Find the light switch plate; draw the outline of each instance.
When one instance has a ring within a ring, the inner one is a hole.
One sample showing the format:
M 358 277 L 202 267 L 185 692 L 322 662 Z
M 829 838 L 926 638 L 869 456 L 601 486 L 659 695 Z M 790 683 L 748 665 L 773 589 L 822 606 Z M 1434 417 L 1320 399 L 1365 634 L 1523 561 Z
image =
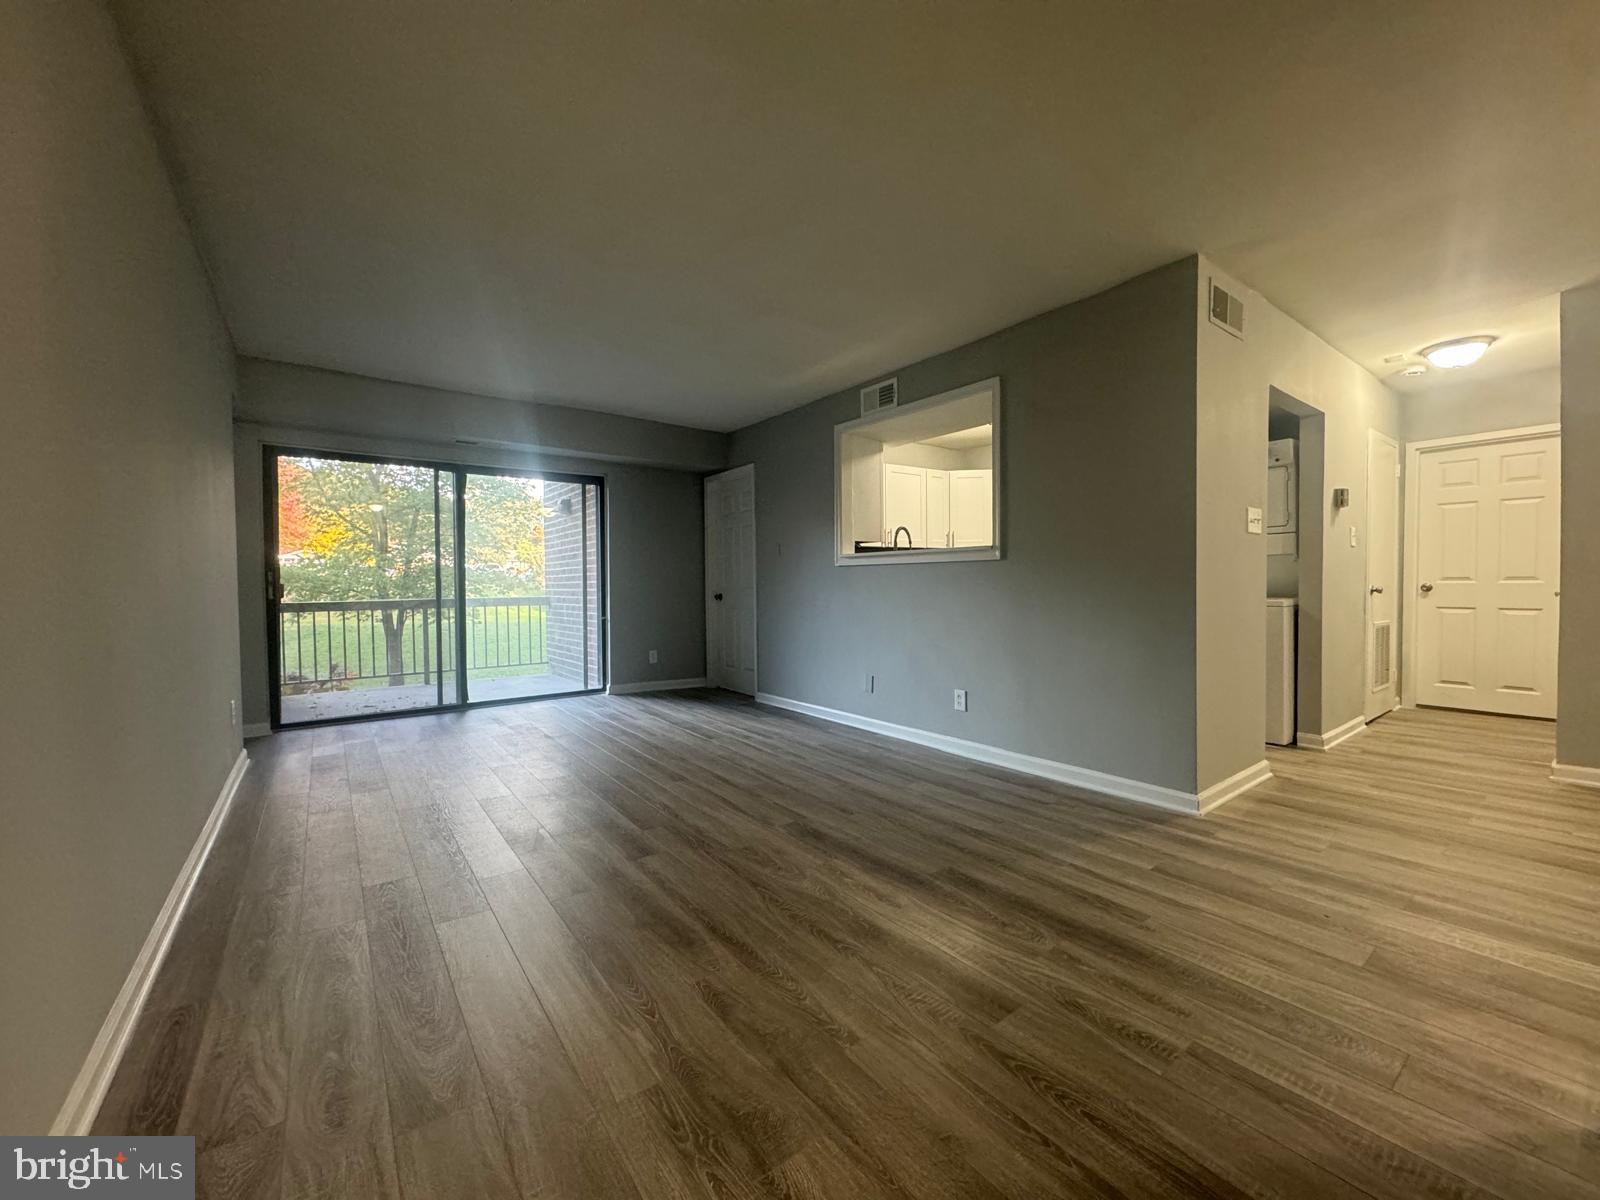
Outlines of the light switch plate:
M 1356 527 L 1352 525 L 1349 529 L 1349 543 L 1352 548 L 1358 547 L 1358 533 Z
M 1264 528 L 1263 511 L 1260 507 L 1247 507 L 1247 534 L 1262 534 Z

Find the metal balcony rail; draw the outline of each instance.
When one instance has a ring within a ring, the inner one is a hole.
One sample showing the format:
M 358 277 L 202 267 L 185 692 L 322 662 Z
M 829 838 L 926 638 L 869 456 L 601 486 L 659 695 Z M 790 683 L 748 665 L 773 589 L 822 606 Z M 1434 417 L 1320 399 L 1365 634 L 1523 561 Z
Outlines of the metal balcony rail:
M 284 695 L 372 686 L 432 683 L 438 674 L 454 672 L 456 659 L 456 617 L 454 600 L 405 599 L 363 601 L 279 602 L 279 667 Z M 547 596 L 467 598 L 466 664 L 470 672 L 547 666 Z

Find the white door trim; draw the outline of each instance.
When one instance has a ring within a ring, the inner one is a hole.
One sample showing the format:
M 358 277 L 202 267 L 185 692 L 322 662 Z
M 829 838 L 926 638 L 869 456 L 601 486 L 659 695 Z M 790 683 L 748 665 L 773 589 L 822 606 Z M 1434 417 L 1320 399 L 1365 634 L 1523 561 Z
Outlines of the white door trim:
M 1460 446 L 1514 442 L 1561 435 L 1560 424 L 1545 424 L 1409 442 L 1405 447 L 1405 491 L 1404 560 L 1402 580 L 1402 637 L 1401 706 L 1415 707 L 1416 604 L 1414 595 L 1418 552 L 1417 536 L 1420 518 L 1420 462 L 1422 453 Z
M 1363 717 L 1367 722 L 1385 713 L 1366 716 L 1366 708 L 1372 697 L 1373 635 L 1371 576 L 1372 519 L 1374 507 L 1372 469 L 1374 443 L 1380 441 L 1395 448 L 1397 465 L 1401 460 L 1401 446 L 1398 440 L 1374 428 L 1368 428 L 1367 467 L 1368 494 L 1365 509 L 1364 544 L 1367 550 L 1364 572 L 1363 620 L 1364 624 Z M 1395 537 L 1392 583 L 1397 595 L 1393 598 L 1397 607 L 1402 599 L 1402 555 L 1401 538 Z M 1395 516 L 1397 525 L 1401 518 L 1400 479 L 1393 480 L 1395 499 Z M 1401 687 L 1396 685 L 1392 709 L 1400 707 Z M 1401 655 L 1395 655 L 1394 670 L 1401 670 Z M 1391 638 L 1395 631 L 1391 624 Z M 1404 685 L 1404 678 L 1397 683 Z
M 709 504 L 703 504 L 703 593 L 706 629 L 706 678 L 712 688 L 718 686 L 716 673 L 712 657 L 713 643 L 712 633 L 714 618 L 713 582 L 710 577 L 710 549 L 712 545 L 714 515 Z M 747 463 L 724 471 L 705 476 L 702 481 L 702 493 L 703 499 L 713 484 L 748 476 L 753 480 L 755 473 L 755 463 Z M 757 568 L 757 585 L 752 596 L 752 625 L 754 633 L 752 652 L 755 659 L 753 666 L 756 678 L 753 682 L 752 695 L 759 684 L 759 623 L 758 618 L 759 572 Z M 758 511 L 753 508 L 751 514 L 754 547 L 757 553 L 759 548 L 758 523 Z

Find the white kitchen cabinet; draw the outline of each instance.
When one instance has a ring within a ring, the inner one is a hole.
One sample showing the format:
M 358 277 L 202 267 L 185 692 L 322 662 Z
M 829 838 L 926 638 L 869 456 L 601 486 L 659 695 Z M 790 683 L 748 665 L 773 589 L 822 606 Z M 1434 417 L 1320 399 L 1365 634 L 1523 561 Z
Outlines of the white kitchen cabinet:
M 949 511 L 950 543 L 954 548 L 988 546 L 994 543 L 993 520 L 993 470 L 959 470 L 949 472 Z
M 883 467 L 883 494 L 884 544 L 893 544 L 895 530 L 902 526 L 911 533 L 911 546 L 918 548 L 986 547 L 993 543 L 992 514 L 992 470 L 946 470 L 891 464 Z
M 910 535 L 910 546 L 926 547 L 927 516 L 926 511 L 927 471 L 923 468 L 890 464 L 884 467 L 884 505 L 885 544 L 893 544 L 896 530 L 903 526 Z M 906 544 L 902 533 L 901 544 Z
M 944 470 L 929 468 L 926 472 L 926 542 L 921 544 L 937 548 L 949 546 L 950 522 L 950 473 Z

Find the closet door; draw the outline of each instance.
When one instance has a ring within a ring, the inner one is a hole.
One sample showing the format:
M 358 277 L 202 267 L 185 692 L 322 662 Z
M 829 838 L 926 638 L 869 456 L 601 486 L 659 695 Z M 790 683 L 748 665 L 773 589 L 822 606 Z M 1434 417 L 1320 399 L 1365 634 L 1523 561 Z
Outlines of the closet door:
M 950 475 L 948 471 L 929 468 L 926 472 L 926 542 L 922 544 L 936 548 L 943 548 L 951 545 L 950 499 Z
M 912 546 L 926 546 L 926 472 L 924 468 L 887 464 L 884 469 L 884 508 L 885 544 L 892 544 L 895 529 L 904 526 L 910 533 Z M 901 546 L 906 544 L 902 533 Z

